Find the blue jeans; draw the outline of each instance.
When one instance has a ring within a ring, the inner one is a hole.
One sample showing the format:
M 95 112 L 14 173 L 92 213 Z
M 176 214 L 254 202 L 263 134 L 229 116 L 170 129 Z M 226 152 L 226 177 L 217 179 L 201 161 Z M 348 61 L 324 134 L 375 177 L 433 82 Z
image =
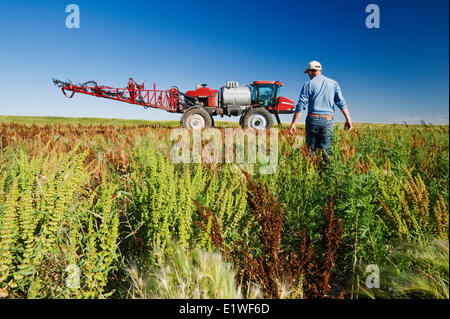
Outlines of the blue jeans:
M 329 119 L 322 117 L 317 117 L 307 116 L 306 121 L 306 141 L 307 145 L 311 148 L 311 157 L 313 157 L 316 150 L 325 150 L 322 153 L 324 161 L 328 162 L 328 157 L 331 153 L 331 147 L 333 132 L 334 123 L 333 119 Z

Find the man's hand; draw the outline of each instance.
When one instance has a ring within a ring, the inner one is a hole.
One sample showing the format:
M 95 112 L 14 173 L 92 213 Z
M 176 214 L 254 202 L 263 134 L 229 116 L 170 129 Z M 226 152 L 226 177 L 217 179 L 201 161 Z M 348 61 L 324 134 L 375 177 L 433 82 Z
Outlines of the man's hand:
M 290 128 L 289 132 L 291 135 L 295 135 L 296 131 L 296 124 L 294 123 L 292 123 Z
M 348 131 L 346 132 L 350 132 L 352 128 L 353 127 L 351 118 L 349 112 L 347 108 L 346 108 L 342 110 L 342 112 L 346 119 L 346 122 L 344 128 Z
M 292 120 L 291 125 L 289 132 L 291 135 L 295 135 L 296 131 L 296 123 L 298 119 L 300 116 L 300 112 L 295 112 Z
M 351 131 L 353 126 L 352 127 L 352 123 L 351 120 L 347 120 L 345 123 L 345 124 L 344 128 L 348 131 L 346 132 L 350 132 Z

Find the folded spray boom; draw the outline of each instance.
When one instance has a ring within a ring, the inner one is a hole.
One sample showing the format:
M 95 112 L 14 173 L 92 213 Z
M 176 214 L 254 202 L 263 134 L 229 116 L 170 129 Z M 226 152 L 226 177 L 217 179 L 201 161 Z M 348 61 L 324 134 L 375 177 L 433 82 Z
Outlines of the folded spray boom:
M 89 81 L 79 84 L 74 84 L 70 81 L 64 81 L 53 79 L 53 83 L 60 88 L 66 97 L 71 98 L 77 93 L 79 93 L 128 103 L 142 106 L 145 108 L 153 108 L 162 109 L 171 112 L 175 112 L 182 113 L 185 108 L 186 108 L 185 101 L 180 98 L 183 94 L 175 87 L 168 90 L 157 90 L 155 84 L 153 84 L 153 89 L 145 89 L 144 83 L 140 84 L 136 83 L 131 77 L 128 82 L 128 86 L 124 88 L 114 88 L 114 87 L 98 85 L 96 81 Z

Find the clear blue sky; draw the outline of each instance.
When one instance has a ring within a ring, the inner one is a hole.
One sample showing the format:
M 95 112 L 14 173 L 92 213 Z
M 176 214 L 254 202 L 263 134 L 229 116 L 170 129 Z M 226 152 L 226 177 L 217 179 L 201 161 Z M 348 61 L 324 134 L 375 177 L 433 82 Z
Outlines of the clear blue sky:
M 77 83 L 92 80 L 107 85 L 123 87 L 130 76 L 149 85 L 154 82 L 163 90 L 176 84 L 183 92 L 192 89 L 196 83 L 206 83 L 217 89 L 228 81 L 250 83 L 255 80 L 280 80 L 284 82 L 283 95 L 296 101 L 301 87 L 307 79 L 303 72 L 307 61 L 317 60 L 322 63 L 325 75 L 337 80 L 340 84 L 355 122 L 413 123 L 422 120 L 435 123 L 448 123 L 449 111 L 449 5 L 447 0 L 407 1 L 396 0 L 382 1 L 378 0 L 358 1 L 349 0 L 285 1 L 206 0 L 194 1 L 98 1 L 94 0 L 48 1 L 12 1 L 0 0 L 0 94 L 0 115 L 38 115 L 129 118 L 155 120 L 178 120 L 180 116 L 157 110 L 145 110 L 136 106 L 77 94 L 72 100 L 66 99 L 52 83 L 50 78 L 69 79 Z M 381 29 L 367 29 L 365 7 L 371 3 L 379 4 L 381 14 Z M 70 2 L 80 6 L 81 29 L 67 29 L 65 8 Z M 283 116 L 282 120 L 289 121 L 291 116 Z

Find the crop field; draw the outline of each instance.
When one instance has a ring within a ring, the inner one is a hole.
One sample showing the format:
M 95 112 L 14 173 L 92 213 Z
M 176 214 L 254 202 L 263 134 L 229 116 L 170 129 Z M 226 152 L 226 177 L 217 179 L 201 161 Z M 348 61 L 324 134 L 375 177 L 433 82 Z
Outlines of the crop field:
M 278 166 L 273 174 L 250 173 L 248 165 L 195 163 L 175 164 L 168 155 L 174 143 L 169 137 L 179 122 L 155 122 L 127 120 L 0 117 L 0 298 L 444 298 L 449 299 L 448 209 L 449 203 L 449 126 L 398 124 L 394 125 L 356 124 L 350 133 L 345 132 L 341 123 L 336 123 L 331 158 L 326 165 L 318 155 L 311 160 L 303 139 L 305 132 L 301 124 L 295 137 L 289 135 L 286 125 L 278 131 Z M 220 122 L 216 124 L 223 133 L 226 127 L 237 127 L 237 123 Z

